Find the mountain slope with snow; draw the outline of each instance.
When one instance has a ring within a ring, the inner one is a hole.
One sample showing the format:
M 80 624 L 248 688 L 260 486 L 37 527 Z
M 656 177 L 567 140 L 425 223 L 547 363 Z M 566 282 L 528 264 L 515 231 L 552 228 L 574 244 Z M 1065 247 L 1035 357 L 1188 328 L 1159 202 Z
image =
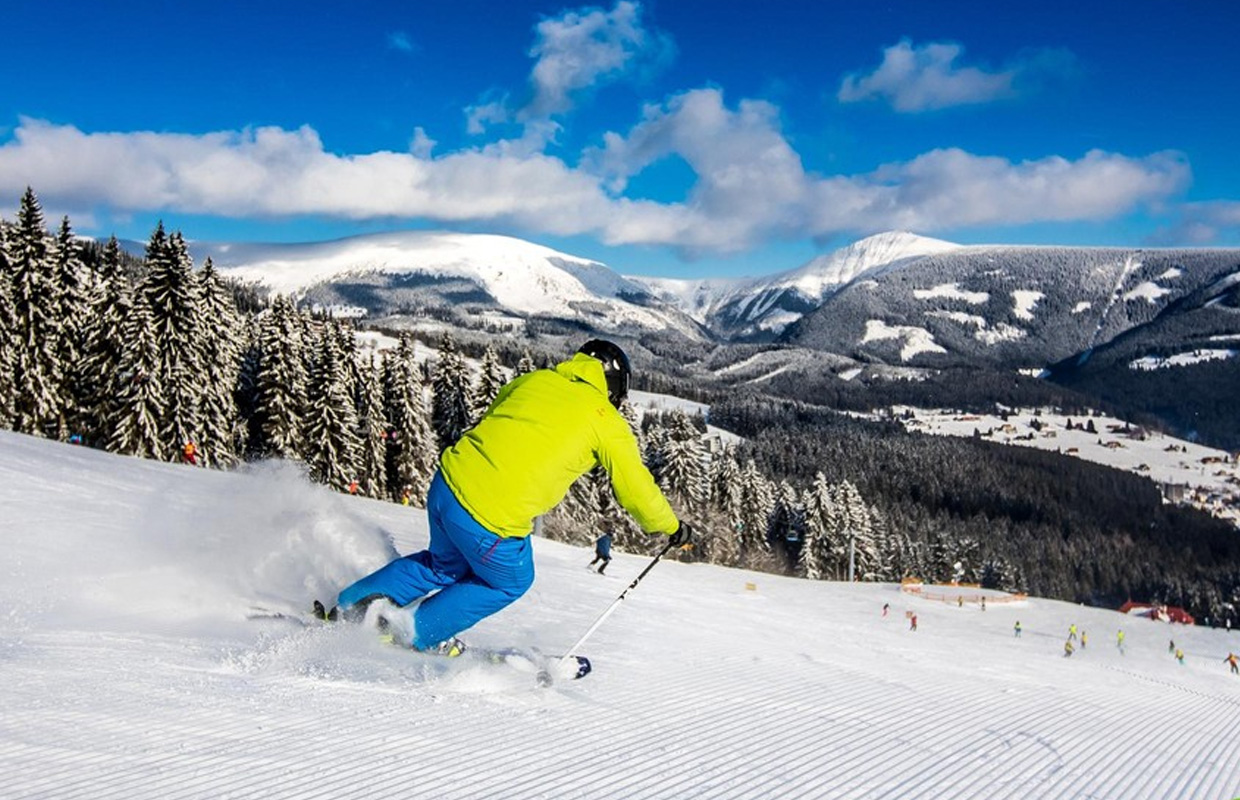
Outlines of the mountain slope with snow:
M 1021 800 L 1230 798 L 1240 794 L 1240 682 L 1221 661 L 1240 646 L 1240 633 L 1174 626 L 1036 598 L 1008 604 L 993 593 L 984 611 L 971 590 L 960 604 L 903 594 L 897 586 L 815 582 L 671 561 L 659 564 L 582 649 L 596 664 L 588 679 L 541 689 L 516 669 L 421 656 L 384 645 L 363 629 L 246 620 L 252 606 L 296 610 L 382 563 L 395 550 L 414 550 L 426 542 L 425 514 L 414 509 L 331 493 L 307 483 L 293 467 L 268 465 L 232 474 L 130 459 L 0 431 L 0 529 L 4 626 L 0 627 L 0 743 L 5 798 L 429 797 L 440 798 L 1017 798 Z M 534 544 L 539 578 L 528 596 L 464 634 L 474 647 L 520 645 L 555 653 L 583 632 L 650 559 L 648 554 L 619 554 L 604 578 L 585 570 L 590 552 L 541 539 Z M 1069 659 L 1061 654 L 1071 624 L 1090 636 Z M 1182 665 L 1167 653 L 1169 638 L 1187 654 Z
M 892 231 L 874 235 L 815 258 L 798 268 L 772 275 L 740 281 L 711 280 L 693 281 L 635 278 L 663 300 L 676 303 L 686 312 L 725 338 L 769 338 L 781 332 L 785 327 L 818 307 L 833 293 L 861 276 L 878 273 L 925 256 L 957 250 L 959 245 L 902 231 Z
M 262 286 L 273 292 L 298 296 L 323 306 L 359 308 L 376 317 L 422 306 L 471 306 L 523 315 L 578 320 L 603 329 L 677 330 L 695 337 L 695 326 L 675 310 L 654 302 L 644 287 L 615 273 L 604 265 L 515 238 L 495 235 L 408 231 L 361 236 L 323 243 L 274 245 L 197 243 L 192 249 L 198 261 L 210 257 L 223 276 Z

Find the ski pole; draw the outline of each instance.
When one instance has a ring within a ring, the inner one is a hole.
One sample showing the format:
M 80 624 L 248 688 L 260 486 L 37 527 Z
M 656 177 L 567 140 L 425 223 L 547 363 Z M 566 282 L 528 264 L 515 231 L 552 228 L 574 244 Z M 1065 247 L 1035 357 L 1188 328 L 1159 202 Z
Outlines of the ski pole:
M 625 598 L 629 591 L 633 590 L 660 560 L 673 546 L 669 536 L 669 541 L 646 567 L 632 582 L 610 605 L 595 621 L 573 646 L 566 651 L 557 664 L 557 669 L 563 667 L 571 658 L 575 658 L 575 652 L 601 625 L 614 611 Z

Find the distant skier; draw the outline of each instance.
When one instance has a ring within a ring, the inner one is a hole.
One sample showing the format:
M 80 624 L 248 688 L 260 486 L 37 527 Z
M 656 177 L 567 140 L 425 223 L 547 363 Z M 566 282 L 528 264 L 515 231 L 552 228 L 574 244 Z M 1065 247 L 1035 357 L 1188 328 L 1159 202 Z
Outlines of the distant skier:
M 1182 666 L 1185 662 L 1185 658 L 1184 653 L 1181 649 L 1177 648 L 1175 651 L 1175 658 Z
M 186 441 L 182 450 L 182 458 L 185 463 L 192 465 L 197 465 L 197 448 L 193 441 Z
M 1071 639 L 1065 641 L 1064 648 L 1064 657 L 1071 657 L 1074 652 L 1074 647 Z
M 610 553 L 613 536 L 610 531 L 606 531 L 595 541 L 595 557 L 588 566 L 592 567 L 601 560 L 601 564 L 597 569 L 598 574 L 603 574 L 611 559 Z
M 884 618 L 888 616 L 889 610 L 889 603 L 883 603 L 881 615 Z
M 986 600 L 984 595 L 980 599 L 980 608 L 983 613 L 986 609 Z
M 912 613 L 910 617 L 910 631 L 917 631 L 918 627 L 918 618 L 916 613 Z
M 1080 640 L 1081 648 L 1085 649 L 1087 645 L 1087 636 L 1086 632 L 1082 630 L 1080 636 Z
M 1016 620 L 1014 627 L 1014 634 L 1015 638 L 1020 638 L 1022 633 L 1022 626 L 1019 620 Z
M 1173 640 L 1169 640 L 1169 644 L 1168 653 L 1175 653 L 1177 649 Z
M 455 635 L 507 606 L 526 593 L 535 578 L 531 535 L 535 519 L 558 504 L 576 479 L 600 464 L 609 473 L 618 500 L 646 532 L 668 535 L 673 545 L 690 545 L 694 536 L 689 526 L 680 522 L 642 461 L 637 440 L 619 409 L 628 393 L 631 366 L 625 353 L 612 342 L 595 340 L 585 343 L 573 357 L 551 368 L 526 373 L 505 384 L 480 421 L 442 454 L 426 500 L 431 538 L 427 549 L 396 560 L 345 588 L 337 598 L 341 616 L 360 620 L 369 604 L 382 597 L 405 609 L 399 628 L 403 641 L 418 650 L 457 656 L 465 647 Z
M 1240 674 L 1240 660 L 1234 653 L 1230 653 L 1224 660 L 1224 663 L 1227 663 L 1230 667 L 1231 675 Z
M 1071 624 L 1069 630 L 1068 640 L 1073 641 L 1077 640 L 1077 624 Z
M 1123 655 L 1124 649 L 1125 632 L 1121 629 L 1117 631 L 1117 647 Z

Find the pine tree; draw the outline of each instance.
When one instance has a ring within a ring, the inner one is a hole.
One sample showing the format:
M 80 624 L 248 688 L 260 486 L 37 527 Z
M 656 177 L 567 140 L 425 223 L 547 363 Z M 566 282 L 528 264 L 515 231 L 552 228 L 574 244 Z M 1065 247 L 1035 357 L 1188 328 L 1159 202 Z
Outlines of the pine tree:
M 278 296 L 259 328 L 254 415 L 257 419 L 258 439 L 253 448 L 264 456 L 293 459 L 300 458 L 304 439 L 302 421 L 306 406 L 306 374 L 303 353 L 305 349 L 302 322 L 291 301 Z
M 467 364 L 457 349 L 451 334 L 445 334 L 440 345 L 439 359 L 434 368 L 432 384 L 432 422 L 437 438 L 440 450 L 450 448 L 472 424 L 473 405 Z
M 341 352 L 336 323 L 329 323 L 321 332 L 308 388 L 305 427 L 305 458 L 311 479 L 337 489 L 347 489 L 352 481 L 358 479 L 360 443 L 357 436 L 358 423 L 354 399 L 350 391 L 347 365 Z
M 188 442 L 200 443 L 202 438 L 202 411 L 206 369 L 202 329 L 200 287 L 194 277 L 186 243 L 179 232 L 166 236 L 161 222 L 148 244 L 146 254 L 149 271 L 140 288 L 150 308 L 154 335 L 159 351 L 159 384 L 163 393 L 159 429 L 161 440 L 160 458 L 170 462 L 180 457 L 183 445 Z
M 381 386 L 380 370 L 372 354 L 363 370 L 358 425 L 360 448 L 358 463 L 358 473 L 362 494 L 375 499 L 389 495 L 386 474 L 387 422 L 384 412 L 384 396 Z
M 146 295 L 138 294 L 124 326 L 124 339 L 126 343 L 117 370 L 115 414 L 106 448 L 114 452 L 148 458 L 160 458 L 164 452 L 158 421 L 163 417 L 162 400 L 164 393 L 160 384 L 160 355 L 155 337 L 154 326 Z
M 391 429 L 388 451 L 388 467 L 389 481 L 394 493 L 408 491 L 413 504 L 424 508 L 426 495 L 437 464 L 437 442 L 430 423 L 430 412 L 420 366 L 416 359 L 412 341 L 407 334 L 402 336 L 398 348 L 386 354 L 384 362 L 386 415 Z
M 58 359 L 61 325 L 58 290 L 51 242 L 45 229 L 42 209 L 33 191 L 28 188 L 22 198 L 17 221 L 8 238 L 8 256 L 12 295 L 11 300 L 16 340 L 13 357 L 14 409 L 14 430 L 38 436 L 54 435 L 58 427 L 63 397 L 62 366 Z
M 773 492 L 769 482 L 758 470 L 754 461 L 749 459 L 741 472 L 741 494 L 742 500 L 738 550 L 741 565 L 755 567 L 763 565 L 770 553 L 768 534 L 771 515 L 774 504 Z
M 805 517 L 805 535 L 799 556 L 799 564 L 803 573 L 807 578 L 815 580 L 825 579 L 834 574 L 838 556 L 838 543 L 839 515 L 834 498 L 833 488 L 827 481 L 824 474 L 818 471 L 812 485 L 806 492 L 804 501 Z
M 872 522 L 867 508 L 854 484 L 846 480 L 836 486 L 835 501 L 840 514 L 839 530 L 841 531 L 843 551 L 840 555 L 840 578 L 844 579 L 848 578 L 849 552 L 850 547 L 855 570 L 854 575 L 858 578 L 871 573 L 877 565 L 877 559 Z
M 473 408 L 472 416 L 474 420 L 480 419 L 495 399 L 506 380 L 503 368 L 500 364 L 497 352 L 492 344 L 488 344 L 484 352 L 477 381 L 472 394 Z
M 198 294 L 201 298 L 200 335 L 203 359 L 200 416 L 201 429 L 198 451 L 205 466 L 227 466 L 237 462 L 241 446 L 236 391 L 241 371 L 243 326 L 230 292 L 220 279 L 209 257 L 198 275 Z
M 71 431 L 80 435 L 83 427 L 86 396 L 84 382 L 82 353 L 84 349 L 83 332 L 88 312 L 86 269 L 80 258 L 80 249 L 73 235 L 69 218 L 64 216 L 56 236 L 54 248 L 55 269 L 61 330 L 57 350 L 57 359 L 62 366 L 63 381 L 57 432 L 57 438 L 63 441 L 69 438 Z
M 709 493 L 709 486 L 705 452 L 700 433 L 686 413 L 675 410 L 664 416 L 663 433 L 659 438 L 659 454 L 656 460 L 658 472 L 656 477 L 667 495 L 678 502 L 684 508 L 691 511 L 704 510 Z
M 538 368 L 533 359 L 528 348 L 523 351 L 522 355 L 517 364 L 514 376 L 515 377 L 534 371 Z
M 109 441 L 115 429 L 119 398 L 124 387 L 120 378 L 122 354 L 126 347 L 125 328 L 133 307 L 132 297 L 121 270 L 120 247 L 114 235 L 106 244 L 87 299 L 89 311 L 84 329 L 83 367 L 80 374 L 84 411 L 81 434 L 86 442 L 103 444 Z
M 7 254 L 7 241 L 6 226 L 0 221 L 0 428 L 11 429 L 14 421 L 16 387 L 14 383 L 16 341 L 16 328 L 15 315 L 12 302 L 11 270 Z

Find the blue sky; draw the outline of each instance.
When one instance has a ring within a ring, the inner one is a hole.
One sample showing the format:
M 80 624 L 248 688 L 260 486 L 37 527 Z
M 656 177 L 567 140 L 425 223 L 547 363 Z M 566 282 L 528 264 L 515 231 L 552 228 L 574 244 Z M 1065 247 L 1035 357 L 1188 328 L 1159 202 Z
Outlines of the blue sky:
M 56 5 L 10 0 L 5 15 L 6 72 L 0 80 L 0 203 L 11 219 L 24 186 L 33 186 L 50 215 L 68 214 L 80 234 L 145 239 L 160 218 L 193 240 L 309 241 L 391 229 L 428 228 L 507 233 L 602 261 L 623 272 L 687 277 L 768 273 L 798 266 L 816 254 L 875 232 L 897 228 L 956 241 L 1117 245 L 1240 245 L 1240 56 L 1234 42 L 1240 10 L 1232 3 L 1094 2 L 711 2 L 656 0 L 586 5 L 540 2 L 232 2 L 63 2 Z

